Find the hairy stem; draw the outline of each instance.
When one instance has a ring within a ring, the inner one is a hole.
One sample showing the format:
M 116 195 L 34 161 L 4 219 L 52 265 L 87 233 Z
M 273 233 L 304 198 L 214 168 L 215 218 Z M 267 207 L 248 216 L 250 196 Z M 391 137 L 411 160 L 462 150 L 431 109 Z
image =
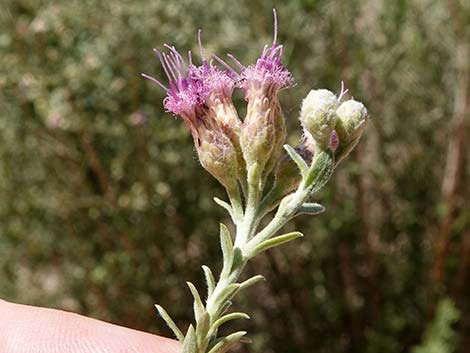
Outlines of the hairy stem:
M 297 208 L 304 202 L 307 195 L 302 187 L 289 200 L 288 205 L 278 212 L 271 222 L 261 232 L 254 236 L 252 235 L 256 230 L 258 222 L 258 217 L 259 197 L 257 196 L 258 190 L 251 189 L 249 193 L 255 193 L 249 197 L 245 211 L 238 225 L 234 245 L 234 255 L 229 259 L 225 258 L 219 279 L 206 301 L 205 310 L 209 314 L 210 322 L 204 334 L 212 337 L 206 337 L 198 348 L 198 353 L 205 353 L 210 344 L 215 338 L 218 330 L 210 330 L 210 328 L 215 322 L 221 318 L 228 307 L 227 304 L 237 293 L 243 286 L 237 283 L 244 268 L 247 263 L 255 254 L 251 249 L 250 242 L 251 239 L 260 239 L 260 234 L 264 240 L 272 237 L 291 217 Z M 233 290 L 227 292 L 232 286 Z

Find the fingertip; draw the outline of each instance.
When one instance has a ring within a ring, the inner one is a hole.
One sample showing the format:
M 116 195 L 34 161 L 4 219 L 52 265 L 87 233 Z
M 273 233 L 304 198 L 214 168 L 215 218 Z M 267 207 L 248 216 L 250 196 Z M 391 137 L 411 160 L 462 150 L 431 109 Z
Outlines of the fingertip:
M 0 300 L 0 344 L 0 353 L 14 353 L 18 352 L 27 353 L 45 352 L 52 353 L 111 353 L 115 352 L 138 353 L 179 353 L 181 349 L 180 345 L 177 341 L 93 319 L 76 314 L 62 311 L 9 303 Z

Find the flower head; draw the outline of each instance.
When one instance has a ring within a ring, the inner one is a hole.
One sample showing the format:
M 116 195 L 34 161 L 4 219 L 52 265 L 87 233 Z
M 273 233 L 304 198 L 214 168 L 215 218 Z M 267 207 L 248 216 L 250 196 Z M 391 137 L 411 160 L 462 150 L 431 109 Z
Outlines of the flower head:
M 238 173 L 238 165 L 243 163 L 239 146 L 238 137 L 241 122 L 232 103 L 231 98 L 235 85 L 235 81 L 228 72 L 217 67 L 205 60 L 201 39 L 201 31 L 198 31 L 198 39 L 202 63 L 198 66 L 193 63 L 191 52 L 188 52 L 187 63 L 181 54 L 174 47 L 164 44 L 170 52 L 162 53 L 155 49 L 154 50 L 160 61 L 168 80 L 168 86 L 146 74 L 141 75 L 163 88 L 167 94 L 163 102 L 166 110 L 182 117 L 192 134 L 200 161 L 204 168 L 220 181 L 225 187 L 233 187 Z M 235 172 L 227 172 L 231 170 Z
M 278 28 L 276 11 L 273 9 L 274 19 L 274 37 L 271 46 L 265 45 L 261 55 L 254 64 L 245 67 L 233 55 L 227 54 L 241 72 L 237 71 L 217 56 L 213 55 L 214 59 L 224 66 L 235 80 L 238 87 L 244 90 L 246 99 L 248 103 L 247 114 L 240 132 L 240 143 L 243 156 L 249 169 L 254 166 L 267 175 L 279 160 L 286 137 L 286 129 L 282 111 L 277 98 L 277 94 L 281 89 L 291 86 L 293 82 L 292 74 L 283 65 L 281 61 L 283 52 L 283 46 L 277 44 L 277 38 Z
M 237 82 L 237 86 L 241 88 L 245 91 L 246 98 L 249 100 L 250 96 L 260 91 L 267 96 L 275 95 L 280 89 L 292 86 L 294 81 L 292 75 L 289 71 L 282 63 L 283 45 L 277 44 L 278 25 L 276 12 L 273 8 L 274 22 L 274 37 L 271 46 L 265 45 L 262 52 L 261 56 L 257 59 L 255 64 L 245 66 L 238 61 L 232 54 L 227 55 L 242 72 L 239 73 L 229 66 L 225 61 L 214 55 L 213 57 L 220 63 L 228 69 Z
M 166 110 L 182 117 L 185 122 L 190 128 L 194 136 L 198 134 L 198 129 L 202 121 L 210 119 L 210 114 L 211 104 L 218 100 L 230 99 L 235 86 L 235 82 L 226 71 L 221 69 L 206 61 L 203 55 L 202 45 L 200 44 L 200 48 L 202 59 L 202 64 L 198 66 L 193 64 L 191 52 L 188 52 L 188 62 L 185 61 L 183 57 L 173 46 L 164 45 L 170 51 L 167 53 L 162 53 L 155 49 L 154 50 L 160 61 L 168 80 L 168 87 L 157 79 L 145 74 L 141 75 L 157 84 L 164 89 L 167 95 L 164 101 L 164 106 Z M 198 37 L 200 42 L 200 30 Z
M 364 130 L 369 119 L 368 112 L 364 105 L 360 102 L 351 99 L 342 103 L 338 108 L 336 112 L 338 117 L 337 123 L 335 128 L 338 134 L 339 140 L 339 144 L 336 153 L 337 164 L 348 155 L 354 148 L 357 144 Z
M 310 133 L 316 141 L 319 147 L 323 149 L 329 147 L 331 135 L 336 124 L 337 118 L 336 111 L 338 104 L 338 98 L 331 92 L 325 89 L 321 89 L 317 90 L 311 90 L 302 103 L 300 119 L 304 129 Z

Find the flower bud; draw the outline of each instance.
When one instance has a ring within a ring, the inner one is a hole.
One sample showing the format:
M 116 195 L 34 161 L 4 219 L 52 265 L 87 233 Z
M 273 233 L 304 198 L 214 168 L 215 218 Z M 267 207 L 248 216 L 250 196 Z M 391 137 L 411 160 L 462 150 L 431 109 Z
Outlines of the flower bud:
M 265 46 L 260 56 L 255 63 L 245 67 L 232 55 L 228 55 L 240 70 L 240 74 L 231 69 L 231 74 L 236 78 L 237 86 L 243 89 L 248 104 L 246 117 L 243 122 L 240 138 L 241 146 L 248 173 L 248 179 L 255 177 L 265 178 L 279 161 L 286 136 L 286 127 L 277 96 L 280 90 L 293 86 L 293 78 L 288 69 L 282 64 L 283 46 L 277 43 L 277 17 L 274 11 L 274 36 L 272 44 Z M 229 67 L 225 62 L 216 56 L 213 57 L 224 66 Z
M 305 130 L 306 130 L 312 135 L 320 149 L 325 149 L 329 147 L 330 139 L 332 132 L 335 127 L 337 118 L 336 111 L 338 101 L 336 96 L 331 92 L 324 89 L 318 90 L 311 90 L 305 99 L 303 99 L 300 117 L 301 122 Z
M 242 183 L 246 178 L 246 168 L 240 144 L 240 135 L 242 124 L 239 118 L 235 107 L 231 99 L 216 99 L 210 106 L 216 118 L 218 125 L 222 131 L 230 140 L 235 150 L 237 158 L 237 165 L 238 167 L 237 176 Z
M 261 96 L 253 98 L 248 102 L 247 115 L 243 123 L 240 136 L 241 147 L 248 169 L 256 165 L 260 169 L 259 172 L 263 171 L 266 164 L 271 156 L 273 148 L 273 144 L 276 134 L 273 111 L 270 105 L 270 99 Z
M 206 130 L 199 135 L 198 141 L 195 142 L 201 165 L 221 183 L 226 189 L 233 188 L 236 184 L 237 168 L 237 154 L 235 149 L 229 138 L 222 132 Z
M 284 150 L 283 146 L 285 143 L 287 134 L 287 130 L 284 117 L 282 111 L 281 107 L 277 98 L 272 105 L 272 111 L 274 123 L 275 132 L 275 136 L 272 142 L 273 148 L 271 156 L 267 163 L 266 167 L 264 171 L 265 175 L 269 174 L 278 163 L 280 160 Z
M 354 148 L 357 144 L 366 126 L 368 115 L 367 110 L 363 104 L 354 100 L 348 100 L 340 105 L 336 112 L 338 117 L 338 120 L 335 129 L 339 138 L 339 145 L 336 151 L 336 163 L 338 163 L 348 155 Z

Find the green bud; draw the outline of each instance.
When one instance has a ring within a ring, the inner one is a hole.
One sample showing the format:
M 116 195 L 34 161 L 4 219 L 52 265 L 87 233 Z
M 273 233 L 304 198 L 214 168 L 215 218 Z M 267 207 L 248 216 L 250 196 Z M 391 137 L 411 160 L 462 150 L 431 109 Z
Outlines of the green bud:
M 246 176 L 245 163 L 241 149 L 240 142 L 240 134 L 242 123 L 238 116 L 236 109 L 231 99 L 227 99 L 223 100 L 219 99 L 214 99 L 211 108 L 213 111 L 216 118 L 217 124 L 223 132 L 231 141 L 235 149 L 237 156 L 237 160 L 238 170 L 237 175 L 240 181 L 246 180 Z
M 336 110 L 338 103 L 337 97 L 331 92 L 325 89 L 321 89 L 317 90 L 311 90 L 305 99 L 303 100 L 301 109 L 300 120 L 305 130 L 306 130 L 312 135 L 320 149 L 325 149 L 329 147 L 331 133 L 335 127 L 337 119 Z
M 273 143 L 276 137 L 276 128 L 274 122 L 274 113 L 269 100 L 266 98 L 259 98 L 257 97 L 249 101 L 248 106 L 247 115 L 243 123 L 240 136 L 241 147 L 248 171 L 256 165 L 260 172 L 264 171 L 266 164 L 270 158 L 273 150 Z
M 337 164 L 351 152 L 357 144 L 365 128 L 368 118 L 367 110 L 362 103 L 354 100 L 348 100 L 340 105 L 336 111 L 338 119 L 335 129 L 339 138 L 339 145 L 335 153 Z
M 269 174 L 273 169 L 277 165 L 281 158 L 283 153 L 283 146 L 285 143 L 287 134 L 287 130 L 284 117 L 279 102 L 276 98 L 272 105 L 272 109 L 273 119 L 275 131 L 275 135 L 273 143 L 273 148 L 271 156 L 266 165 L 264 172 L 265 175 Z
M 237 161 L 237 154 L 235 149 L 229 138 L 222 131 L 205 131 L 199 135 L 199 140 L 196 146 L 201 165 L 223 185 L 227 188 L 233 188 L 236 184 L 237 170 L 238 172 Z

